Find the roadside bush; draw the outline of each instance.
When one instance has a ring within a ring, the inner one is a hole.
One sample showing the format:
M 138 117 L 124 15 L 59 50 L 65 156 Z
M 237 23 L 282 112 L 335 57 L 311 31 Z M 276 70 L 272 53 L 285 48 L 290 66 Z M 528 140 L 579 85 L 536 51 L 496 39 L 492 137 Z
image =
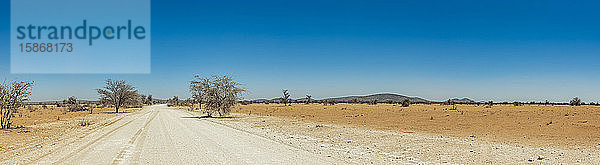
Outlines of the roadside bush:
M 167 102 L 167 104 L 169 107 L 174 106 L 179 106 L 180 102 L 179 98 L 177 97 L 179 96 L 173 96 L 173 98 L 169 99 Z
M 404 99 L 402 103 L 402 107 L 409 107 L 410 105 L 411 104 L 409 99 Z
M 84 110 L 83 109 L 83 108 L 79 103 L 76 97 L 72 96 L 68 98 L 69 99 L 63 101 L 66 106 L 68 111 L 71 112 L 75 112 Z

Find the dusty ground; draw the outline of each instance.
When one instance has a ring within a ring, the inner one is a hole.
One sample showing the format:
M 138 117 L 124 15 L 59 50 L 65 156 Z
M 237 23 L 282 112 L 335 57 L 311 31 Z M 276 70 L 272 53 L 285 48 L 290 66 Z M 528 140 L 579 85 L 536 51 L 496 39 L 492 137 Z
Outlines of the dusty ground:
M 235 145 L 249 142 L 248 137 L 256 135 L 291 147 L 309 152 L 317 156 L 350 164 L 521 164 L 527 163 L 544 164 L 592 164 L 600 162 L 600 145 L 596 145 L 598 138 L 598 107 L 538 106 L 498 106 L 491 108 L 468 106 L 459 106 L 457 110 L 444 110 L 450 107 L 435 105 L 413 105 L 409 108 L 390 105 L 358 105 L 340 104 L 332 106 L 296 104 L 292 106 L 253 104 L 235 107 L 235 113 L 225 118 L 198 118 L 202 113 L 186 111 L 182 113 L 160 108 L 157 112 L 136 110 L 132 113 L 122 113 L 118 114 L 102 112 L 90 115 L 83 113 L 63 113 L 59 110 L 43 110 L 28 114 L 16 115 L 22 123 L 36 123 L 22 128 L 8 130 L 0 134 L 1 147 L 0 160 L 13 163 L 20 162 L 61 161 L 60 154 L 65 154 L 74 161 L 95 161 L 94 155 L 102 155 L 109 160 L 121 161 L 121 153 L 129 154 L 143 153 L 145 146 L 147 154 L 162 153 L 169 154 L 189 152 L 207 145 L 222 149 L 210 153 L 220 152 L 237 154 L 239 159 L 241 153 L 256 154 L 248 152 L 256 149 L 247 149 L 243 151 L 223 149 L 224 144 L 234 149 Z M 194 124 L 211 125 L 207 121 L 241 131 L 241 133 L 212 124 L 211 130 L 203 131 L 204 127 L 189 129 Z M 138 150 L 130 152 L 132 142 L 142 144 L 143 139 L 166 138 L 170 139 L 148 140 L 152 145 L 139 145 Z M 213 136 L 242 136 L 237 140 L 233 138 L 185 138 L 192 135 Z M 150 156 L 146 158 L 141 155 L 137 161 L 154 162 L 163 161 L 163 157 Z M 191 163 L 190 157 L 168 157 L 164 158 L 182 163 Z M 145 125 L 151 126 L 153 122 L 148 121 L 162 121 L 163 126 L 145 130 Z M 84 119 L 89 120 L 91 125 L 83 127 L 78 124 Z M 81 151 L 88 150 L 95 152 L 80 152 L 74 144 L 84 144 Z M 164 119 L 152 120 L 156 113 L 161 112 Z M 271 142 L 257 140 L 251 144 L 267 143 L 284 148 Z M 189 139 L 203 141 L 187 145 Z M 113 151 L 122 151 L 117 155 L 101 151 Z M 140 128 L 130 130 L 130 126 L 144 126 Z M 97 150 L 98 146 L 115 146 Z M 91 156 L 89 158 L 79 157 L 78 154 Z M 133 136 L 125 139 L 120 135 Z M 57 117 L 60 121 L 48 120 Z M 544 122 L 549 119 L 553 122 Z M 180 139 L 176 142 L 171 139 Z
M 175 110 L 164 105 L 146 106 L 143 110 L 124 115 L 118 120 L 113 120 L 112 124 L 105 125 L 93 130 L 82 133 L 66 135 L 67 139 L 43 143 L 43 148 L 22 152 L 18 155 L 0 160 L 0 164 L 346 164 L 327 157 L 318 155 L 246 132 L 238 130 L 219 124 L 211 122 L 212 118 L 200 118 L 195 114 L 185 111 Z
M 320 155 L 333 158 L 351 164 L 530 164 L 597 164 L 600 160 L 600 154 L 597 148 L 585 149 L 565 149 L 550 147 L 536 147 L 514 144 L 490 142 L 474 137 L 466 137 L 462 138 L 439 135 L 392 131 L 350 126 L 345 124 L 326 124 L 298 119 L 293 119 L 278 117 L 241 114 L 233 114 L 232 117 L 207 120 L 254 134 Z
M 290 106 L 284 106 L 280 104 L 252 104 L 248 105 L 241 105 L 234 108 L 235 113 L 280 117 L 286 119 L 296 119 L 301 121 L 352 126 L 356 127 L 380 130 L 385 130 L 408 133 L 416 133 L 448 136 L 462 138 L 475 138 L 491 142 L 506 143 L 542 147 L 557 147 L 570 149 L 587 148 L 598 149 L 600 145 L 600 106 L 559 106 L 529 105 L 521 106 L 497 105 L 490 108 L 472 105 L 458 105 L 456 110 L 449 110 L 453 106 L 433 105 L 412 105 L 408 107 L 402 107 L 398 105 L 382 104 L 375 105 L 357 104 L 339 104 L 332 106 L 326 106 L 319 104 L 294 104 Z
M 38 149 L 44 146 L 48 142 L 59 141 L 70 136 L 79 133 L 84 130 L 90 130 L 102 124 L 107 124 L 108 119 L 126 114 L 139 109 L 127 109 L 123 113 L 115 114 L 114 109 L 106 108 L 96 108 L 91 115 L 88 111 L 72 112 L 66 112 L 63 107 L 47 106 L 47 109 L 40 106 L 32 106 L 32 109 L 24 108 L 20 109 L 13 119 L 13 128 L 9 129 L 0 130 L 0 158 L 4 159 L 11 156 L 18 155 L 22 152 L 26 152 L 27 150 Z M 84 122 L 88 126 L 81 126 Z

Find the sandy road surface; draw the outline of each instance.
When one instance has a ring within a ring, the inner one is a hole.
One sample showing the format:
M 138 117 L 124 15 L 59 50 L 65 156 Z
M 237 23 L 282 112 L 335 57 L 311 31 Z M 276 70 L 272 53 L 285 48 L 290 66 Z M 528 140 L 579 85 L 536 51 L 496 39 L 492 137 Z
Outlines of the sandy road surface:
M 133 114 L 128 115 L 114 124 L 100 129 L 91 134 L 81 137 L 73 143 L 59 146 L 46 154 L 41 155 L 29 163 L 38 164 L 283 164 L 338 164 L 334 160 L 314 154 L 258 136 L 198 118 L 188 112 L 170 109 L 163 104 L 146 108 Z

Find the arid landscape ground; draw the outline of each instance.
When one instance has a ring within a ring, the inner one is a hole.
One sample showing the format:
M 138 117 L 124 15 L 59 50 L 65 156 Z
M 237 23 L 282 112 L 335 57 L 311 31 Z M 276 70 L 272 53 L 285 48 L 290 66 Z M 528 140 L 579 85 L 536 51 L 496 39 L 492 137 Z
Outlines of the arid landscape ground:
M 457 105 L 457 110 L 451 110 L 453 105 L 430 105 L 416 104 L 409 107 L 402 107 L 398 105 L 384 104 L 375 105 L 357 104 L 337 104 L 333 106 L 325 106 L 318 104 L 294 104 L 290 107 L 276 104 L 252 104 L 238 106 L 233 111 L 240 113 L 279 117 L 304 121 L 353 126 L 371 129 L 400 131 L 401 132 L 434 134 L 459 137 L 473 137 L 493 142 L 511 143 L 528 145 L 547 146 L 556 146 L 573 148 L 582 147 L 600 147 L 600 106 L 575 106 L 559 105 L 555 106 L 535 105 L 514 106 L 510 105 L 497 105 L 490 107 L 471 105 Z
M 123 113 L 115 114 L 113 108 L 96 108 L 91 114 L 87 111 L 71 112 L 67 112 L 64 107 L 57 107 L 53 105 L 49 105 L 44 108 L 41 106 L 31 106 L 31 112 L 29 108 L 21 108 L 13 119 L 14 128 L 0 130 L 0 158 L 5 159 L 13 156 L 21 151 L 25 151 L 41 147 L 45 143 L 55 141 L 59 141 L 70 136 L 76 135 L 80 130 L 87 129 L 92 129 L 92 126 L 96 127 L 107 124 L 108 119 L 120 116 L 140 109 L 128 109 Z
M 414 104 L 408 107 L 392 104 L 367 105 L 363 104 L 338 104 L 334 105 L 310 104 L 294 104 L 287 106 L 280 104 L 251 104 L 234 106 L 231 117 L 221 118 L 199 118 L 195 119 L 228 127 L 264 138 L 326 158 L 345 163 L 358 164 L 387 164 L 391 163 L 426 164 L 454 163 L 463 164 L 509 164 L 540 163 L 544 164 L 575 163 L 593 164 L 600 161 L 600 106 L 571 106 L 527 105 L 521 106 L 497 105 L 490 107 L 471 105 L 458 105 L 454 111 L 451 105 L 434 105 Z M 91 115 L 88 111 L 76 112 L 66 112 L 60 107 L 38 108 L 31 112 L 24 107 L 15 117 L 14 121 L 18 128 L 2 130 L 0 137 L 0 157 L 3 161 L 25 163 L 43 156 L 59 147 L 61 143 L 83 139 L 112 124 L 131 114 L 142 116 L 140 109 L 128 109 L 123 113 L 116 114 L 110 109 L 97 109 Z M 192 110 L 188 107 L 179 107 L 185 116 L 195 117 L 204 115 L 197 110 Z M 173 112 L 164 109 L 154 109 L 162 112 L 166 115 Z

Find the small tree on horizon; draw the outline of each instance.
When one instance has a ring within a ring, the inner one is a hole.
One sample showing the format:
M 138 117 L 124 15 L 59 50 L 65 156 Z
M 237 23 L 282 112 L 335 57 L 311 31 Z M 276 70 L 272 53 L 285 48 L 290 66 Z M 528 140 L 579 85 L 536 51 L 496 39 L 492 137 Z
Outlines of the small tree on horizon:
M 290 95 L 288 91 L 288 90 L 285 89 L 281 91 L 283 92 L 283 98 L 282 96 L 281 101 L 284 105 L 285 106 L 287 106 L 289 102 L 289 99 Z M 291 106 L 291 103 L 290 104 Z
M 573 98 L 570 102 L 570 105 L 573 106 L 579 106 L 583 104 L 583 102 L 577 97 Z
M 145 104 L 149 105 L 153 105 L 154 104 L 153 97 L 150 93 L 147 97 L 146 102 Z
M 120 108 L 135 100 L 139 99 L 137 92 L 133 86 L 127 83 L 123 80 L 116 80 L 108 79 L 105 81 L 106 85 L 103 89 L 97 89 L 97 92 L 101 95 L 99 99 L 103 102 L 111 104 L 115 107 L 115 112 L 118 113 Z
M 180 102 L 180 100 L 178 96 L 173 96 L 173 98 L 168 100 L 168 105 L 171 106 L 179 106 Z
M 67 106 L 68 111 L 73 112 L 84 110 L 83 109 L 80 105 L 76 97 L 74 96 L 69 97 L 67 100 L 65 100 L 63 101 L 66 106 Z
M 404 99 L 402 103 L 402 107 L 409 107 L 410 105 L 411 104 L 409 99 Z
M 311 100 L 312 96 L 307 94 L 306 97 L 307 97 L 306 104 L 310 104 L 311 102 Z

